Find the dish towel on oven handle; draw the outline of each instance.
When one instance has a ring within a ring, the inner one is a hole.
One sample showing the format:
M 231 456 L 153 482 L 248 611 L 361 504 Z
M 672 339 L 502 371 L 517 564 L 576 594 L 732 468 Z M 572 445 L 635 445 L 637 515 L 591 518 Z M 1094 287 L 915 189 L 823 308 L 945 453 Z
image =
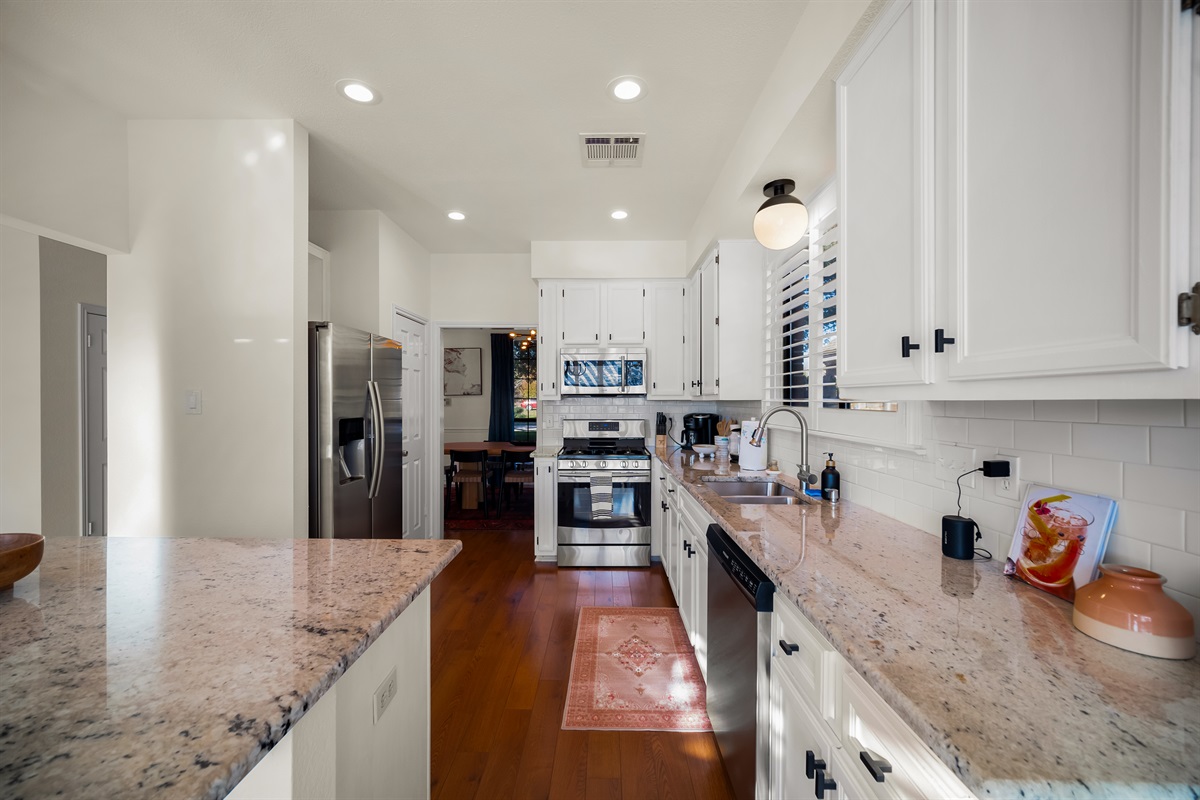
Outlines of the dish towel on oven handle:
M 611 519 L 613 507 L 612 480 L 611 474 L 605 473 L 595 473 L 590 476 L 591 514 L 593 520 L 604 520 Z

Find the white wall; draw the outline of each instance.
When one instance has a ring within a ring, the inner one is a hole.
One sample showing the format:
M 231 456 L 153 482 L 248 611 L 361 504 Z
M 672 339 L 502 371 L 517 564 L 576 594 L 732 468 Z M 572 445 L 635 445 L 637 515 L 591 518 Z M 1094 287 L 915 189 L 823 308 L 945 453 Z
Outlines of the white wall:
M 531 258 L 525 254 L 432 254 L 430 271 L 431 291 L 431 318 L 440 322 L 499 324 L 533 324 L 538 320 L 538 304 L 537 285 L 531 276 Z
M 377 332 L 380 246 L 379 227 L 379 211 L 312 211 L 310 215 L 310 237 L 312 242 L 330 252 L 330 321 L 363 330 Z
M 1000 453 L 1018 457 L 1022 495 L 1028 482 L 1108 496 L 1118 500 L 1118 518 L 1103 561 L 1152 569 L 1167 577 L 1166 591 L 1200 620 L 1200 400 L 1056 400 L 1048 401 L 954 402 L 921 403 L 926 455 L 887 451 L 815 436 L 810 439 L 810 462 L 818 473 L 823 466 L 822 451 L 833 451 L 841 474 L 844 497 L 940 537 L 941 516 L 956 513 L 954 482 L 936 478 L 934 464 L 941 443 L 975 448 L 977 462 Z M 995 495 L 995 481 L 977 476 L 963 482 L 963 515 L 973 517 L 984 532 L 981 544 L 1002 562 L 1012 543 L 1019 503 Z M 799 439 L 793 431 L 772 429 L 769 456 L 789 465 L 799 460 Z
M 387 336 L 392 336 L 393 304 L 427 319 L 430 315 L 430 254 L 407 233 L 386 216 L 379 213 L 379 277 L 377 290 L 378 298 L 378 332 Z
M 691 264 L 686 259 L 686 241 L 533 241 L 531 245 L 531 274 L 534 279 L 551 278 L 673 278 L 686 277 Z
M 105 253 L 128 251 L 129 236 L 126 122 L 122 116 L 72 91 L 67 85 L 32 68 L 7 52 L 0 51 L 0 182 L 0 222 Z
M 106 256 L 42 237 L 40 241 L 40 318 L 42 494 L 42 514 L 43 532 L 46 536 L 80 536 L 82 521 L 81 482 L 81 458 L 80 303 L 106 306 Z
M 0 532 L 42 532 L 41 499 L 41 466 L 39 242 L 35 235 L 0 224 Z
M 109 332 L 110 536 L 306 536 L 306 398 L 307 202 L 307 132 L 291 120 L 207 120 L 203 121 L 137 121 L 129 123 L 131 253 L 110 258 L 108 281 Z M 185 389 L 202 391 L 203 414 L 184 414 Z
M 443 427 L 444 431 L 444 441 L 478 441 L 487 439 L 490 420 L 491 386 L 491 329 L 444 329 L 442 342 L 443 348 L 462 347 L 481 347 L 481 366 L 483 382 L 483 394 L 478 396 L 454 396 L 445 398 Z M 440 357 L 434 361 L 441 365 Z

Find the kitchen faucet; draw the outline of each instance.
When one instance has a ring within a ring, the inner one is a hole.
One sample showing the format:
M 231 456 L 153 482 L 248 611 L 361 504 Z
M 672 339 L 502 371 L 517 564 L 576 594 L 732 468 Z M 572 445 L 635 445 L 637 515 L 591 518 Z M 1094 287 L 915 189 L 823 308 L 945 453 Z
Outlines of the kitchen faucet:
M 797 477 L 803 490 L 817 479 L 810 471 L 808 457 L 808 426 L 804 417 L 793 407 L 782 405 L 778 405 L 769 409 L 764 415 L 752 434 L 749 443 L 758 448 L 761 444 L 767 421 L 777 412 L 786 411 L 792 414 L 799 421 L 801 428 L 801 463 L 797 465 L 798 469 Z

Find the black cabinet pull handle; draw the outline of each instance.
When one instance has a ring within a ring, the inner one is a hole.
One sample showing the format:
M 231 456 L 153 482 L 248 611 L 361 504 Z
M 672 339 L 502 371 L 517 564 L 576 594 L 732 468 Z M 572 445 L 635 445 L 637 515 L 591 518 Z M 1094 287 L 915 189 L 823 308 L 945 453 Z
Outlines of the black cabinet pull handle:
M 675 489 L 671 488 L 667 489 L 668 493 L 675 493 Z
M 921 345 L 912 343 L 909 336 L 903 336 L 901 341 L 902 345 L 901 349 L 903 358 L 910 358 L 910 351 L 919 350 Z
M 890 764 L 887 760 L 879 758 L 874 758 L 868 751 L 864 750 L 860 752 L 860 758 L 876 782 L 883 783 L 885 780 L 885 774 L 893 772 Z
M 831 778 L 827 778 L 824 769 L 817 769 L 816 773 L 814 790 L 817 800 L 823 800 L 826 791 L 836 791 L 838 787 L 837 782 Z
M 668 506 L 666 502 L 665 501 L 661 501 L 662 511 L 665 512 L 668 510 Z
M 660 481 L 664 481 L 666 480 L 665 476 L 660 476 L 659 479 Z
M 808 750 L 806 753 L 806 764 L 805 769 L 806 777 L 810 779 L 814 778 L 816 770 L 822 770 L 826 769 L 826 762 L 821 759 L 816 759 L 814 751 Z
M 798 651 L 799 649 L 798 645 L 786 642 L 784 639 L 779 639 L 779 646 L 785 655 L 789 656 Z
M 943 353 L 945 350 L 945 346 L 955 344 L 955 340 L 956 339 L 944 336 L 944 329 L 939 328 L 935 330 L 935 353 Z

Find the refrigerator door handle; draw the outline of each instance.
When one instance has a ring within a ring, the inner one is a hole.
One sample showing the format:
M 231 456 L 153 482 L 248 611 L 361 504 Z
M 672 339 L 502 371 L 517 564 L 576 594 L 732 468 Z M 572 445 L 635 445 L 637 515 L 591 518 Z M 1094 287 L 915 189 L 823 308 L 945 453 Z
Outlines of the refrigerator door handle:
M 385 449 L 385 438 L 381 405 L 377 382 L 371 381 L 368 384 L 368 394 L 371 405 L 372 425 L 374 429 L 374 438 L 372 458 L 372 471 L 368 494 L 368 500 L 377 497 L 381 483 Z

